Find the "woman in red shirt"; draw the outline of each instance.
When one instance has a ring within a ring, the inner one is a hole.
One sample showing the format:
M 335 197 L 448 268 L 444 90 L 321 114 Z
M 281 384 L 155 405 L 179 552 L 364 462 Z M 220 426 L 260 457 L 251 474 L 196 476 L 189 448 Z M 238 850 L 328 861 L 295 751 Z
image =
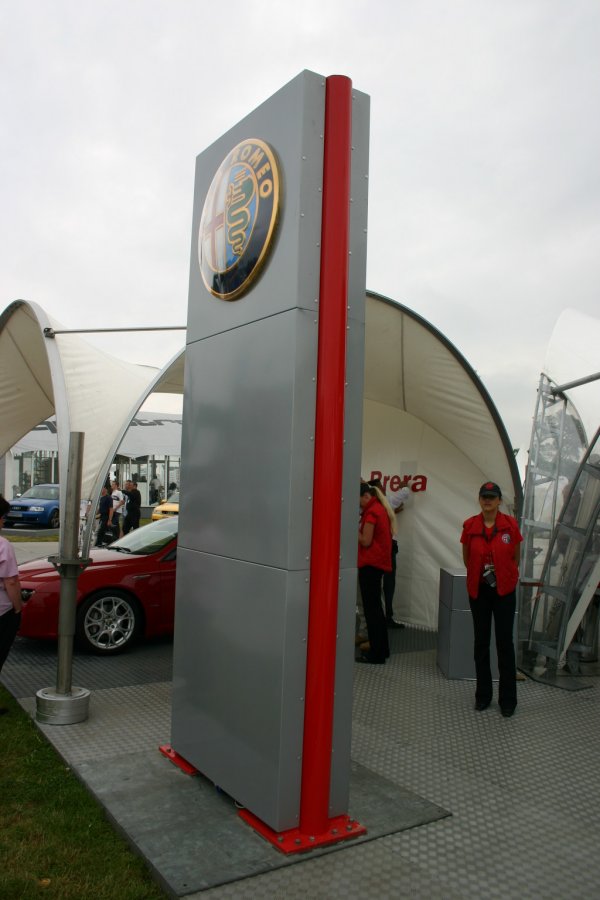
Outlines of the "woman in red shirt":
M 503 716 L 512 717 L 517 704 L 515 652 L 513 638 L 513 626 L 516 602 L 516 587 L 519 576 L 518 564 L 522 537 L 515 519 L 499 511 L 502 496 L 498 484 L 487 482 L 480 487 L 479 498 L 481 513 L 464 521 L 461 539 L 464 563 L 467 569 L 467 588 L 474 626 L 474 655 L 477 681 L 475 699 L 475 710 L 483 711 L 491 704 L 493 689 L 490 661 L 490 645 L 492 616 L 494 622 L 499 674 L 499 704 Z
M 384 664 L 389 654 L 389 648 L 386 623 L 381 600 L 382 579 L 385 572 L 391 571 L 392 536 L 390 519 L 386 510 L 377 495 L 377 488 L 361 482 L 360 491 L 361 516 L 359 530 L 358 562 L 359 582 L 370 647 L 357 661 L 363 663 Z

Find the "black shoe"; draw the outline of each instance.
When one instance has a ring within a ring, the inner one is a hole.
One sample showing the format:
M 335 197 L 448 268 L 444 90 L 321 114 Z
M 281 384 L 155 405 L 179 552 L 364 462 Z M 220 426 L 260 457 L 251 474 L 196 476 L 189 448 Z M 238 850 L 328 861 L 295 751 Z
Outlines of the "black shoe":
M 508 717 L 512 717 L 515 711 L 516 707 L 504 707 L 506 708 L 501 708 L 501 712 L 502 716 L 508 718 Z
M 386 622 L 388 628 L 399 629 L 404 629 L 406 626 L 402 623 L 397 622 L 392 618 L 388 618 L 387 617 Z
M 490 705 L 491 701 L 489 700 L 487 701 L 476 701 L 474 709 L 477 711 L 483 711 L 487 709 Z
M 366 654 L 362 654 L 359 658 L 358 656 L 355 661 L 358 663 L 368 664 L 383 665 L 385 664 L 385 660 L 376 660 L 372 659 L 370 655 Z

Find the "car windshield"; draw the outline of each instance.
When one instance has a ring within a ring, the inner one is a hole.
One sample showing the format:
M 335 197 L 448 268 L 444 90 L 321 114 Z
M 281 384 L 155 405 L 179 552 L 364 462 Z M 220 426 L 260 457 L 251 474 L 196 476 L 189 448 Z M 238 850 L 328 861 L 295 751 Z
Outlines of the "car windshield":
M 22 494 L 20 499 L 59 500 L 59 487 L 51 485 L 38 485 L 30 488 Z
M 170 494 L 165 502 L 174 503 L 179 503 L 179 491 L 176 491 L 171 494 Z
M 167 517 L 162 520 L 153 522 L 131 532 L 108 546 L 106 549 L 113 550 L 120 552 L 144 555 L 154 553 L 159 551 L 177 536 L 178 526 L 178 517 Z

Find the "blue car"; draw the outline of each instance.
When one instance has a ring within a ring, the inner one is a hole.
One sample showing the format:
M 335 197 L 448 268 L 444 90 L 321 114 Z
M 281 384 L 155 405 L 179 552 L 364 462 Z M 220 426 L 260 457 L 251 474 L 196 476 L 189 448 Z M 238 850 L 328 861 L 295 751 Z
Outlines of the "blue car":
M 19 497 L 10 501 L 10 509 L 5 518 L 5 526 L 11 527 L 18 524 L 38 526 L 46 526 L 52 528 L 59 528 L 59 484 L 42 484 L 31 487 Z

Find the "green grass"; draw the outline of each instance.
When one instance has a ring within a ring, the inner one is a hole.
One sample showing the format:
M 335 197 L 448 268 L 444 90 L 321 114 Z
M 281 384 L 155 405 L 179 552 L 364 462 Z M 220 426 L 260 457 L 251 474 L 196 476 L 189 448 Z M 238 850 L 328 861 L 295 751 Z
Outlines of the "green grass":
M 143 861 L 133 853 L 107 820 L 100 806 L 63 762 L 31 720 L 4 688 L 0 685 L 0 705 L 9 709 L 0 719 L 0 897 L 24 900 L 42 897 L 63 900 L 90 898 L 97 900 L 151 900 L 168 897 L 153 881 Z

